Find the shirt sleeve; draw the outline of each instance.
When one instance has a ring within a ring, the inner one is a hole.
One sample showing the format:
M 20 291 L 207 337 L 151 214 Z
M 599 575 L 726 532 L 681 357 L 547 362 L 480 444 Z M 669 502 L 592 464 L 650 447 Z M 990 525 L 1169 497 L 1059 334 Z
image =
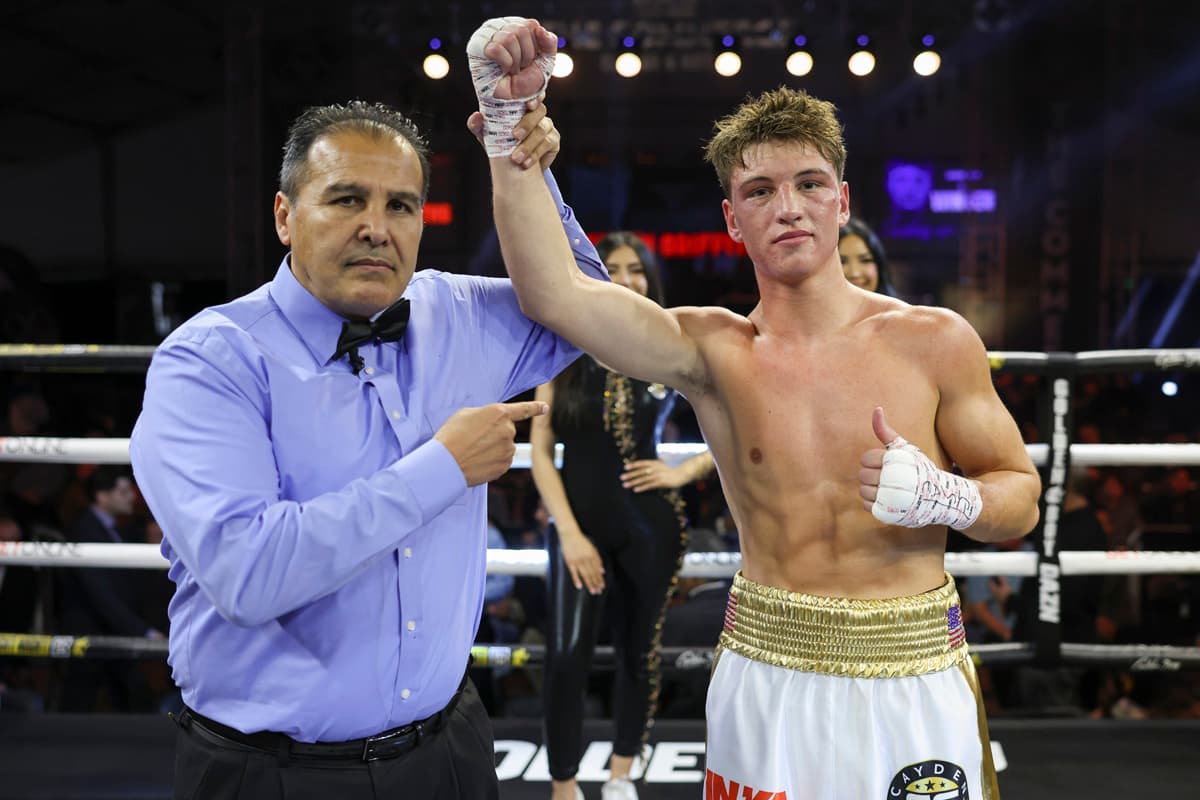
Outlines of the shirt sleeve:
M 173 552 L 223 617 L 238 625 L 259 625 L 302 607 L 342 586 L 373 560 L 390 552 L 407 536 L 422 527 L 461 496 L 467 484 L 454 459 L 440 442 L 430 440 L 382 470 L 302 502 L 281 499 L 281 477 L 276 467 L 269 425 L 270 411 L 261 370 L 256 369 L 252 343 L 237 340 L 239 334 L 210 329 L 167 341 L 157 352 L 148 371 L 143 409 L 130 440 L 130 456 L 137 481 Z
M 575 216 L 572 208 L 565 204 L 561 192 L 551 171 L 547 169 L 544 173 L 545 180 L 559 212 L 562 223 L 577 264 L 583 273 L 600 280 L 609 281 L 610 277 L 598 253 Z
M 551 331 L 525 317 L 521 310 L 510 280 L 480 278 L 475 286 L 479 308 L 488 310 L 483 325 L 490 332 L 484 343 L 487 363 L 510 363 L 514 366 L 505 378 L 499 395 L 507 400 L 551 379 L 583 352 Z M 547 169 L 544 176 L 557 208 L 577 266 L 585 275 L 608 282 L 610 278 L 598 253 L 569 206 L 565 204 L 553 174 Z

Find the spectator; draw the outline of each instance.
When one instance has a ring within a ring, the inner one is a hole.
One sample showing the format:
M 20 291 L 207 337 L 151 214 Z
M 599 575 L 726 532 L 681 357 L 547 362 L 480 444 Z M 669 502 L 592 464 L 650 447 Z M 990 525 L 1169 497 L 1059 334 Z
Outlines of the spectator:
M 586 678 L 608 600 L 617 665 L 613 695 L 614 741 L 609 780 L 601 790 L 606 800 L 637 800 L 629 777 L 635 756 L 640 753 L 650 727 L 657 696 L 659 666 L 655 643 L 686 541 L 684 503 L 677 489 L 710 473 L 714 462 L 707 451 L 673 467 L 656 458 L 662 427 L 674 404 L 675 391 L 661 384 L 642 382 L 614 372 L 590 357 L 582 357 L 537 391 L 536 398 L 551 404 L 551 417 L 534 420 L 531 431 L 532 475 L 555 523 L 549 546 L 550 625 L 545 672 L 547 747 L 554 798 L 569 800 L 579 797 L 576 775 L 581 757 Z M 596 246 L 614 282 L 661 305 L 662 295 L 658 265 L 644 242 L 629 231 L 606 235 Z M 561 473 L 554 465 L 554 444 L 561 440 L 564 447 Z
M 33 567 L 0 564 L 0 633 L 32 633 L 37 610 L 38 590 L 37 569 Z M 31 673 L 25 660 L 0 656 L 0 711 L 41 711 L 44 706 L 43 697 L 32 688 Z M 22 541 L 24 537 L 21 528 L 7 507 L 0 504 L 0 547 Z
M 60 571 L 62 632 L 74 635 L 97 635 L 162 638 L 164 634 L 144 619 L 140 591 L 143 585 L 137 570 L 90 567 L 66 569 Z M 118 522 L 126 522 L 133 511 L 136 493 L 128 468 L 106 464 L 97 468 L 87 477 L 86 486 L 90 505 L 71 527 L 67 535 L 71 541 L 93 543 L 122 543 L 126 541 L 118 527 Z M 114 710 L 131 711 L 138 700 L 145 700 L 145 687 L 138 672 L 122 661 L 83 660 L 69 662 L 60 706 L 63 711 L 87 711 L 95 709 L 103 691 Z
M 851 218 L 839 230 L 838 252 L 846 279 L 865 290 L 891 296 L 897 296 L 887 256 L 877 235 L 866 223 L 857 218 Z
M 65 465 L 46 462 L 0 462 L 0 483 L 11 513 L 24 530 L 28 532 L 39 526 L 55 527 L 59 523 L 55 503 L 68 478 L 69 470 Z M 29 383 L 17 383 L 9 389 L 4 418 L 0 422 L 0 436 L 26 437 L 46 435 L 50 420 L 50 409 L 39 387 Z

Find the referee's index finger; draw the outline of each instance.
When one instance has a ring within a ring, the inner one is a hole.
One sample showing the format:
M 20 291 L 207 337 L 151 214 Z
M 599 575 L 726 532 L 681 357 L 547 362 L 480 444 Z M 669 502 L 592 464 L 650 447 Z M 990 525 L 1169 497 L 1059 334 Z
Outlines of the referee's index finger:
M 512 421 L 519 421 L 542 415 L 548 412 L 549 408 L 547 403 L 540 401 L 522 401 L 524 402 L 504 403 L 499 404 L 504 411 Z

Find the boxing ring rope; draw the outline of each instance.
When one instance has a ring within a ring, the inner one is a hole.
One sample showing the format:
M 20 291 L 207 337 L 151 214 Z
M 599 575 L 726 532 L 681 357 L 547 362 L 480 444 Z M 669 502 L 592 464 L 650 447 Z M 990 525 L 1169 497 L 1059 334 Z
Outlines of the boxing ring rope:
M 17 344 L 5 343 L 0 345 L 0 369 L 12 371 L 31 371 L 144 372 L 156 348 L 152 346 L 101 345 L 89 344 Z
M 128 568 L 141 569 L 167 569 L 169 564 L 157 545 L 130 543 L 82 543 L 58 541 L 0 542 L 0 564 L 31 566 Z M 1200 573 L 1200 551 L 1066 551 L 1061 554 L 1063 576 Z M 1037 553 L 1021 552 L 953 552 L 945 554 L 945 569 L 956 577 L 998 575 L 1027 577 L 1037 575 Z M 489 549 L 487 560 L 487 574 L 521 576 L 545 576 L 548 565 L 547 551 L 540 549 L 517 550 Z M 740 553 L 687 553 L 680 577 L 729 578 L 741 567 Z
M 60 463 L 129 464 L 128 438 L 70 438 L 23 436 L 0 437 L 0 461 Z M 1200 464 L 1200 443 L 1140 444 L 1070 444 L 1071 461 L 1079 466 L 1165 466 L 1189 464 Z M 675 465 L 707 449 L 703 443 L 663 443 L 658 448 L 659 457 L 668 464 Z M 1045 466 L 1049 460 L 1050 444 L 1026 444 L 1026 450 L 1035 466 Z M 511 468 L 530 468 L 531 451 L 529 443 L 519 443 Z M 556 463 L 561 464 L 562 444 L 556 446 Z
M 1058 591 L 1061 576 L 1200 572 L 1200 551 L 1057 551 L 1056 533 L 1070 465 L 1083 466 L 1159 466 L 1200 464 L 1200 444 L 1077 444 L 1070 442 L 1071 392 L 1076 375 L 1120 371 L 1200 371 L 1200 349 L 1140 349 L 1072 353 L 988 352 L 991 370 L 1031 372 L 1052 378 L 1045 409 L 1051 442 L 1026 445 L 1031 459 L 1044 470 L 1040 525 L 1042 545 L 1037 552 L 946 553 L 946 570 L 955 575 L 1015 575 L 1036 577 L 1039 583 L 1039 618 L 1034 642 L 970 646 L 979 664 L 1001 666 L 1021 664 L 1118 666 L 1135 671 L 1171 671 L 1200 667 L 1200 648 L 1159 645 L 1101 645 L 1061 642 Z M 0 565 L 166 568 L 167 563 L 156 545 L 53 542 L 0 543 Z M 155 348 L 96 345 L 0 345 L 0 369 L 47 371 L 140 371 L 146 367 Z M 121 637 L 42 636 L 0 633 L 0 655 L 63 658 L 158 658 L 166 655 L 166 641 Z M 128 439 L 88 439 L 48 437 L 0 437 L 0 461 L 129 464 Z M 544 550 L 488 550 L 488 574 L 545 575 L 547 555 Z M 729 577 L 740 567 L 740 555 L 731 553 L 687 554 L 681 574 L 685 577 Z M 544 657 L 544 648 L 484 645 L 471 650 L 475 665 L 536 664 Z M 680 669 L 705 667 L 711 660 L 711 650 L 664 647 L 664 662 Z M 658 453 L 664 461 L 675 464 L 705 449 L 704 444 L 662 444 Z M 529 468 L 529 444 L 518 445 L 513 468 Z M 600 647 L 596 650 L 597 667 L 612 661 L 612 650 Z
M 1038 615 L 1034 628 L 1034 663 L 1045 668 L 1061 664 L 1065 655 L 1062 633 L 1060 582 L 1064 571 L 1057 538 L 1072 460 L 1076 455 L 1076 446 L 1071 441 L 1073 384 L 1079 375 L 1123 371 L 1200 371 L 1200 349 L 1145 349 L 1093 351 L 1077 353 L 988 353 L 993 371 L 1016 370 L 1046 374 L 1049 385 L 1041 407 L 1043 416 L 1041 428 L 1049 432 L 1045 458 L 1039 462 L 1043 485 L 1038 526 L 1034 533 L 1040 543 L 1036 553 L 1036 577 L 1038 589 Z M 1122 456 L 1136 452 L 1122 448 Z M 1075 465 L 1088 465 L 1079 457 Z

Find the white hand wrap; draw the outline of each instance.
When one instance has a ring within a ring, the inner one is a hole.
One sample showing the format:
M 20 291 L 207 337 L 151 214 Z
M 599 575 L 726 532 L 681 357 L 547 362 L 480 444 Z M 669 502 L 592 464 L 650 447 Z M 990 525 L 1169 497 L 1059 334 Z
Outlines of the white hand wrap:
M 936 525 L 947 525 L 961 531 L 967 529 L 977 520 L 982 508 L 982 499 L 976 482 L 940 469 L 917 447 L 897 436 L 893 441 L 886 445 L 877 496 L 872 508 L 872 515 L 882 523 L 914 528 Z
M 495 35 L 507 29 L 524 25 L 528 21 L 521 17 L 509 17 L 488 19 L 471 36 L 466 50 L 474 86 L 484 120 L 484 143 L 488 156 L 492 158 L 508 156 L 517 148 L 518 141 L 512 137 L 512 132 L 526 112 L 526 102 L 544 92 L 552 72 L 555 58 L 553 54 L 537 56 L 534 63 L 542 69 L 545 77 L 540 91 L 524 98 L 498 99 L 494 97 L 495 88 L 504 75 L 497 63 L 484 55 L 484 47 L 490 43 Z

